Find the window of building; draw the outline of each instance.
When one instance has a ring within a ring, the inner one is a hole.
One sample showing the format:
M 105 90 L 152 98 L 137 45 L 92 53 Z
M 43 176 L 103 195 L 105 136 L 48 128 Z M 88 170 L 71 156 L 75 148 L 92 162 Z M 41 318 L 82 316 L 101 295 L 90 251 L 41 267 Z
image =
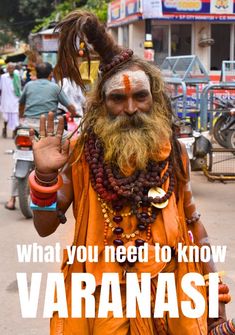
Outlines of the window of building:
M 211 47 L 211 70 L 221 70 L 222 62 L 224 60 L 230 60 L 230 25 L 228 24 L 211 24 L 211 38 L 213 38 L 215 42 Z
M 152 20 L 152 33 L 153 45 L 155 53 L 155 62 L 159 65 L 161 65 L 164 59 L 168 56 L 173 56 L 190 55 L 192 51 L 192 24 L 159 24 L 159 21 L 155 20 Z
M 153 46 L 155 53 L 155 62 L 159 65 L 161 65 L 164 59 L 168 56 L 168 52 L 169 26 L 167 25 L 157 25 L 153 24 L 152 27 L 152 34 Z
M 191 24 L 172 24 L 171 27 L 171 56 L 173 56 L 190 55 L 191 53 L 192 29 Z

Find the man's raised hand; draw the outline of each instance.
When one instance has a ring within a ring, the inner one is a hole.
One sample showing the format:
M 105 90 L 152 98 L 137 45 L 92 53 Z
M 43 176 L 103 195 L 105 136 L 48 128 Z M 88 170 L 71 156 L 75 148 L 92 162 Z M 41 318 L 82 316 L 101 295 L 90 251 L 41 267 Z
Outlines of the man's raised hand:
M 63 117 L 59 117 L 58 126 L 56 132 L 54 130 L 54 113 L 49 111 L 47 121 L 46 123 L 46 115 L 41 115 L 40 119 L 39 140 L 35 139 L 34 130 L 30 128 L 30 138 L 32 142 L 32 145 L 36 170 L 42 173 L 51 173 L 56 172 L 63 167 L 68 159 L 69 155 L 69 140 L 65 140 L 62 144 L 62 139 L 64 128 L 64 122 Z

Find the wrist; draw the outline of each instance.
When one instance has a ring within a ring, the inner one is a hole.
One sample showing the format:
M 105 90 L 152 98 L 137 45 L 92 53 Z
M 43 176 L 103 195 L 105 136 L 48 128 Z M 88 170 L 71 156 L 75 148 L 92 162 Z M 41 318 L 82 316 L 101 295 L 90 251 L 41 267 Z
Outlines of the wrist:
M 44 186 L 51 186 L 57 183 L 58 171 L 56 171 L 49 173 L 42 172 L 35 169 L 35 178 L 38 183 Z

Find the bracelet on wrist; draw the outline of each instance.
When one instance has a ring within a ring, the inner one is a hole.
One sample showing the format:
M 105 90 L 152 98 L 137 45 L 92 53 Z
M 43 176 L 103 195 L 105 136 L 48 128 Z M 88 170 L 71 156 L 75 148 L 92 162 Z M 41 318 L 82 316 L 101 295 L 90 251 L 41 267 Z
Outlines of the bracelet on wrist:
M 219 302 L 226 304 L 230 302 L 231 300 L 231 296 L 229 293 L 229 288 L 227 284 L 223 283 L 222 278 L 222 277 L 224 274 L 223 270 L 222 272 L 218 272 L 219 277 L 218 278 L 218 298 Z M 208 282 L 209 280 L 209 274 L 207 274 L 203 276 L 205 281 L 206 286 L 210 285 L 209 284 Z
M 209 335 L 220 335 L 222 334 L 227 335 L 231 335 L 235 333 L 235 319 L 231 319 L 226 321 L 225 322 L 218 325 L 209 332 Z
M 30 173 L 29 178 L 29 183 L 31 190 L 33 190 L 40 193 L 50 193 L 50 194 L 55 192 L 63 185 L 63 181 L 61 175 L 58 175 L 56 184 L 48 186 L 44 186 L 39 184 L 36 179 L 35 176 L 35 172 L 34 170 Z
M 193 224 L 197 222 L 197 220 L 198 222 L 201 216 L 198 212 L 195 212 L 190 218 L 186 218 L 186 222 L 189 226 L 189 224 Z
M 58 172 L 48 173 L 42 173 L 35 169 L 35 178 L 39 185 L 46 186 L 52 186 L 56 184 L 58 179 Z
M 50 195 L 51 196 L 45 199 L 44 197 L 44 199 L 36 197 L 32 191 L 30 193 L 31 199 L 33 204 L 38 206 L 41 207 L 45 207 L 50 206 L 54 203 L 56 202 L 57 198 L 57 194 L 56 192 Z

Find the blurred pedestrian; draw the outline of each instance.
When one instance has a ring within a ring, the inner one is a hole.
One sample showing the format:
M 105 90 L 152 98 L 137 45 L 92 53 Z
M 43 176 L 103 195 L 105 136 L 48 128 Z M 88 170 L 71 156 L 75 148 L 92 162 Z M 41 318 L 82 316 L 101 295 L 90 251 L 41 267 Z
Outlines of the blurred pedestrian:
M 83 111 L 85 103 L 85 97 L 82 92 L 81 87 L 77 85 L 74 81 L 72 81 L 68 78 L 63 78 L 61 85 L 62 88 L 68 98 L 73 105 L 75 106 L 77 115 L 82 117 L 83 115 Z M 65 109 L 64 108 L 60 103 L 58 107 L 58 108 L 63 109 Z
M 29 82 L 25 85 L 24 89 L 19 101 L 19 112 L 21 119 L 21 125 L 23 126 L 32 128 L 38 131 L 39 129 L 39 119 L 42 114 L 47 115 L 51 110 L 56 116 L 57 108 L 59 102 L 68 109 L 72 116 L 76 116 L 76 110 L 63 91 L 56 83 L 51 82 L 52 74 L 53 67 L 50 63 L 44 62 L 46 63 L 40 63 L 36 65 L 36 69 L 37 79 Z M 15 208 L 16 197 L 18 196 L 18 183 L 13 171 L 12 179 L 11 192 L 11 196 L 5 205 L 5 208 L 9 210 L 14 210 Z
M 85 107 L 85 102 L 86 100 L 80 86 L 79 86 L 73 81 L 72 81 L 68 78 L 63 78 L 62 83 L 59 83 L 67 97 L 76 109 L 76 116 L 82 118 L 83 114 L 83 111 Z M 58 109 L 58 114 L 62 114 L 64 117 L 65 125 L 65 129 L 68 130 L 67 120 L 66 116 L 65 116 L 68 110 L 67 108 L 60 103 L 59 102 Z
M 4 122 L 4 126 L 2 130 L 2 135 L 5 139 L 7 136 L 7 128 L 13 131 L 13 136 L 17 126 L 19 125 L 19 98 L 21 94 L 21 82 L 19 74 L 15 70 L 15 65 L 12 63 L 7 63 L 7 72 L 1 76 L 1 83 L 0 81 L 1 89 L 1 102 L 0 109 L 2 113 Z

